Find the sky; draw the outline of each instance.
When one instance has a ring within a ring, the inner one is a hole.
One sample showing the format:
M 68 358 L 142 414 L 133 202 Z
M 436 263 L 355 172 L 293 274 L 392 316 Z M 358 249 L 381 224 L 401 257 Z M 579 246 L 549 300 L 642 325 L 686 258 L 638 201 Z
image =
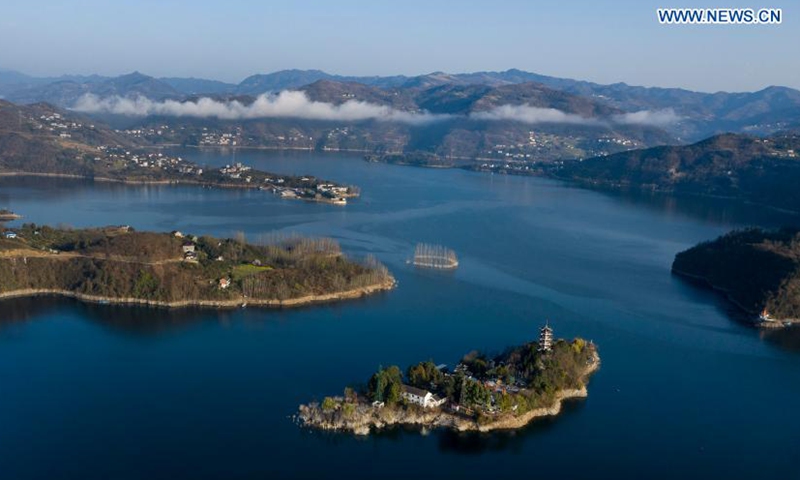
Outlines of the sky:
M 800 3 L 796 0 L 655 0 L 498 0 L 490 1 L 273 0 L 269 1 L 79 0 L 68 2 L 52 0 L 1 0 L 0 5 L 0 67 L 38 76 L 85 74 L 117 75 L 137 71 L 155 76 L 193 76 L 237 83 L 249 75 L 293 68 L 314 69 L 345 75 L 414 75 L 440 71 L 454 73 L 515 68 L 548 75 L 608 83 L 623 82 L 633 85 L 679 87 L 702 91 L 752 91 L 776 84 L 800 89 L 800 61 L 796 60 L 800 37 Z M 782 25 L 659 25 L 655 9 L 666 7 L 722 7 L 783 8 Z

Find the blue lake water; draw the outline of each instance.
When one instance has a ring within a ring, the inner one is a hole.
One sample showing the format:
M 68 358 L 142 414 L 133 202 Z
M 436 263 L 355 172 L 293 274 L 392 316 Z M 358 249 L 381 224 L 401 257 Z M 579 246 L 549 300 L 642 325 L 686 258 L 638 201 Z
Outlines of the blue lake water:
M 799 218 L 717 199 L 603 193 L 573 188 L 548 180 L 370 164 L 353 155 L 248 152 L 235 154 L 189 150 L 179 152 L 209 166 L 241 161 L 265 170 L 314 175 L 361 186 L 363 196 L 345 207 L 281 200 L 265 192 L 178 187 L 140 187 L 51 179 L 0 179 L 0 207 L 10 207 L 31 222 L 80 226 L 127 224 L 141 230 L 169 230 L 226 236 L 242 230 L 251 241 L 275 231 L 334 237 L 350 255 L 374 254 L 392 270 L 400 284 L 395 291 L 356 301 L 291 310 L 180 311 L 93 305 L 49 297 L 0 302 L 0 478 L 152 479 L 197 478 L 395 478 L 412 474 L 426 478 L 473 478 L 508 475 L 574 478 L 796 478 L 800 463 L 800 417 L 794 408 L 800 396 L 800 334 L 795 330 L 765 334 L 734 320 L 738 314 L 717 296 L 670 276 L 670 265 L 676 252 L 740 226 L 799 224 Z M 597 342 L 604 363 L 590 383 L 588 400 L 569 403 L 561 417 L 538 421 L 520 431 L 487 435 L 396 429 L 362 438 L 299 429 L 290 419 L 299 403 L 339 393 L 345 385 L 363 382 L 377 366 L 430 359 L 451 365 L 472 348 L 494 351 L 532 339 L 547 318 L 561 337 L 582 336 Z M 459 253 L 460 269 L 448 273 L 415 270 L 404 263 L 418 241 L 444 244 Z

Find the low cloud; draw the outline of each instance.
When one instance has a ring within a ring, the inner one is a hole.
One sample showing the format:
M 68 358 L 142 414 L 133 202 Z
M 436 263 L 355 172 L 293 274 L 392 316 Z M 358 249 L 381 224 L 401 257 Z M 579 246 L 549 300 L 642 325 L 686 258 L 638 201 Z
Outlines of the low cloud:
M 586 125 L 596 125 L 600 123 L 599 120 L 585 117 L 575 114 L 567 113 L 557 109 L 547 108 L 533 107 L 529 105 L 501 105 L 490 110 L 481 112 L 473 112 L 469 117 L 478 120 L 500 121 L 498 120 L 515 121 L 532 124 L 545 123 L 579 124 Z
M 639 125 L 663 127 L 679 122 L 681 118 L 675 113 L 673 109 L 669 108 L 662 110 L 644 110 L 635 112 L 620 114 L 612 116 L 613 123 L 628 125 Z
M 194 101 L 178 101 L 174 100 L 154 101 L 142 96 L 132 98 L 116 96 L 102 98 L 92 94 L 86 94 L 79 98 L 72 109 L 87 113 L 107 113 L 131 116 L 148 116 L 152 115 L 181 117 L 216 118 L 227 120 L 235 120 L 265 118 L 297 118 L 315 120 L 328 120 L 349 121 L 372 120 L 393 121 L 412 124 L 422 124 L 447 118 L 447 115 L 436 115 L 425 112 L 419 113 L 402 111 L 390 107 L 354 100 L 350 100 L 338 105 L 310 100 L 303 91 L 283 91 L 276 95 L 264 94 L 257 97 L 253 103 L 245 104 L 238 101 L 221 101 L 205 97 Z
M 507 105 L 496 106 L 492 110 L 470 113 L 470 118 L 477 120 L 502 121 L 514 121 L 531 124 L 549 123 L 554 124 L 567 124 L 593 126 L 635 125 L 663 127 L 677 122 L 681 119 L 672 109 L 658 110 L 647 110 L 613 115 L 606 117 L 586 117 L 576 114 L 569 113 L 556 109 L 535 107 L 528 105 Z
M 72 109 L 87 113 L 106 113 L 130 116 L 162 116 L 208 118 L 217 118 L 225 120 L 236 120 L 266 118 L 296 118 L 314 120 L 343 121 L 358 121 L 369 120 L 390 121 L 418 125 L 459 117 L 454 115 L 403 111 L 387 106 L 354 100 L 350 100 L 338 105 L 310 100 L 303 91 L 283 91 L 277 94 L 261 94 L 251 103 L 245 104 L 236 100 L 221 101 L 206 97 L 193 101 L 183 101 L 171 100 L 155 101 L 142 96 L 136 97 L 126 97 L 118 96 L 102 97 L 92 94 L 86 94 L 79 98 Z M 552 108 L 543 108 L 526 105 L 514 105 L 506 104 L 481 112 L 473 112 L 463 118 L 484 121 L 513 121 L 530 124 L 567 124 L 591 126 L 637 125 L 663 127 L 679 121 L 680 117 L 671 109 L 654 111 L 648 110 L 613 115 L 606 117 L 586 117 Z

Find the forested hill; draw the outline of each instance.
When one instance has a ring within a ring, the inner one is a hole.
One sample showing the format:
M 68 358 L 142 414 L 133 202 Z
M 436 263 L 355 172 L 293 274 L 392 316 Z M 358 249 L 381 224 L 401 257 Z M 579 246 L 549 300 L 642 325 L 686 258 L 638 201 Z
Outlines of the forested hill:
M 552 170 L 557 177 L 590 185 L 617 188 L 631 188 L 732 197 L 773 207 L 800 212 L 800 143 L 800 136 L 796 133 L 785 133 L 765 138 L 735 134 L 718 135 L 692 145 L 680 146 L 666 146 L 630 151 L 568 163 Z
M 800 319 L 800 229 L 783 229 L 775 231 L 766 231 L 758 229 L 749 229 L 729 233 L 713 241 L 702 243 L 676 255 L 672 268 L 674 273 L 706 281 L 713 287 L 722 291 L 741 308 L 754 315 L 766 309 L 770 316 L 777 320 Z

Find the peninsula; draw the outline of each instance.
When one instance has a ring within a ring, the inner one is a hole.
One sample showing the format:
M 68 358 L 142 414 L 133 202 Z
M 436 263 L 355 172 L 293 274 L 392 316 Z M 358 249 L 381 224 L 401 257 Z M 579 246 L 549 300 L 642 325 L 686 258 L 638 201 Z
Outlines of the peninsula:
M 248 305 L 274 307 L 284 307 L 354 298 L 393 288 L 394 279 L 385 267 L 372 257 L 359 261 L 348 259 L 334 240 L 296 237 L 282 237 L 256 245 L 246 242 L 242 233 L 235 239 L 219 239 L 208 236 L 185 235 L 180 232 L 166 233 L 138 232 L 126 226 L 85 229 L 66 229 L 26 224 L 20 228 L 5 230 L 0 238 L 0 299 L 36 295 L 61 295 L 89 302 L 131 304 L 171 307 L 197 306 L 219 308 L 230 308 Z
M 559 414 L 563 400 L 587 397 L 587 378 L 599 368 L 600 360 L 595 345 L 580 338 L 569 341 L 561 339 L 554 341 L 552 329 L 547 325 L 541 328 L 538 341 L 507 349 L 505 353 L 491 358 L 478 352 L 472 352 L 465 356 L 452 372 L 444 365 L 435 365 L 431 360 L 410 366 L 404 375 L 397 366 L 379 369 L 370 379 L 364 392 L 346 388 L 343 396 L 325 397 L 323 401 L 300 406 L 298 416 L 303 425 L 316 429 L 340 431 L 367 436 L 371 431 L 395 425 L 415 425 L 428 428 L 447 428 L 459 431 L 482 431 L 520 429 L 536 418 Z
M 758 326 L 775 328 L 800 323 L 800 229 L 785 228 L 773 231 L 750 229 L 730 232 L 713 241 L 702 243 L 676 255 L 672 268 L 673 274 L 702 283 L 724 294 L 726 298 L 749 315 Z
M 663 146 L 635 150 L 548 166 L 542 172 L 549 176 L 594 188 L 627 189 L 730 198 L 782 210 L 800 212 L 800 191 L 797 187 L 800 177 L 800 137 L 796 131 L 786 131 L 764 138 L 743 134 L 727 134 L 717 135 L 691 145 Z
M 219 168 L 212 168 L 199 165 L 184 158 L 147 148 L 138 140 L 116 132 L 103 125 L 44 104 L 26 106 L 16 105 L 0 100 L 0 176 L 41 176 L 91 179 L 97 181 L 143 184 L 184 184 L 211 187 L 253 189 L 268 191 L 287 199 L 300 199 L 342 205 L 350 198 L 359 196 L 359 189 L 310 176 L 299 176 L 276 174 L 258 170 L 238 162 Z

